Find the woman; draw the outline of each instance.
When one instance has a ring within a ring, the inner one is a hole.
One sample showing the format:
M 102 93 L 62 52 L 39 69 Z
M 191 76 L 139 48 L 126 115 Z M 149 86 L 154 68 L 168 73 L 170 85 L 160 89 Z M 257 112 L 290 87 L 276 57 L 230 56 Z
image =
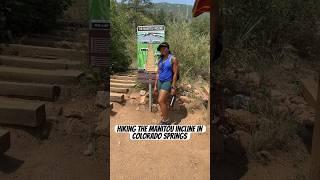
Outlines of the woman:
M 158 100 L 160 108 L 162 119 L 160 122 L 161 125 L 170 125 L 171 123 L 168 116 L 168 110 L 167 103 L 169 92 L 172 96 L 176 94 L 176 83 L 178 75 L 178 62 L 176 58 L 172 55 L 169 49 L 169 44 L 166 42 L 164 42 L 159 45 L 157 50 L 161 52 L 161 57 L 158 63 L 158 66 L 156 79 L 154 88 L 154 92 L 155 96 L 158 96 Z

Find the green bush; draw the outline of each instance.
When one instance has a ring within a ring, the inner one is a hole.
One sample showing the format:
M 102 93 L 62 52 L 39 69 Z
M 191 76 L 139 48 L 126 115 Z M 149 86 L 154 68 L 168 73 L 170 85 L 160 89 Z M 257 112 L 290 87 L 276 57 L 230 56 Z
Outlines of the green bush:
M 135 60 L 137 56 L 136 51 L 137 47 L 136 42 L 137 44 L 136 35 L 136 26 L 141 25 L 149 25 L 154 23 L 150 16 L 143 13 L 143 8 L 149 8 L 144 5 L 135 4 L 135 6 L 139 6 L 138 7 L 136 12 L 134 8 L 131 8 L 133 4 L 118 3 L 114 1 L 111 1 L 111 16 L 112 30 L 111 28 L 112 36 L 112 72 L 118 72 L 125 71 L 131 66 L 136 67 Z
M 56 20 L 62 17 L 64 12 L 71 4 L 71 0 L 5 0 L 0 2 L 0 9 L 4 12 L 0 16 L 5 19 L 2 23 L 2 28 L 9 30 L 15 35 L 22 35 L 27 33 L 47 31 L 56 26 Z
M 210 41 L 209 34 L 207 33 L 198 34 L 194 32 L 193 23 L 184 21 L 181 22 L 175 21 L 171 22 L 168 22 L 166 28 L 167 40 L 170 45 L 170 48 L 179 61 L 180 65 L 180 74 L 183 79 L 195 80 L 200 75 L 205 79 L 209 79 L 210 61 Z
M 313 38 L 314 39 L 317 29 L 316 22 L 318 21 L 320 13 L 320 2 L 317 0 L 261 0 L 257 1 L 253 0 L 240 0 L 238 1 L 226 0 L 224 4 L 224 10 L 223 8 L 224 16 L 225 44 L 227 47 L 240 48 L 250 48 L 273 47 L 288 43 L 295 45 L 300 51 L 307 51 L 307 48 L 314 44 Z

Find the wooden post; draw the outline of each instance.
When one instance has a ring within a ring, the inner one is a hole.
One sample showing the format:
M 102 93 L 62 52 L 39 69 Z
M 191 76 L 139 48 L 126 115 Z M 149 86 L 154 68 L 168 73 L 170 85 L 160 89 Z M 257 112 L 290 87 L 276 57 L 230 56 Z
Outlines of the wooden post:
M 210 9 L 210 81 L 214 80 L 213 79 L 213 67 L 214 69 L 213 62 L 215 53 L 215 45 L 218 31 L 219 17 L 219 0 L 211 0 Z M 214 153 L 219 153 L 220 149 L 220 147 L 218 147 L 220 143 L 217 142 L 219 142 L 217 132 L 213 132 L 214 136 L 211 136 L 210 143 Z M 216 131 L 218 131 L 217 130 L 213 124 L 212 124 L 214 116 L 213 108 L 214 107 L 210 106 L 210 115 L 211 119 L 210 119 L 212 130 L 211 132 Z M 213 97 L 215 96 L 212 95 L 214 87 L 213 88 L 213 83 L 210 83 L 209 102 L 209 104 L 214 101 Z
M 316 113 L 316 118 L 314 123 L 312 143 L 311 166 L 311 180 L 320 180 L 320 111 L 319 107 L 320 99 L 320 77 L 319 75 L 318 84 L 318 89 L 317 93 L 315 109 Z

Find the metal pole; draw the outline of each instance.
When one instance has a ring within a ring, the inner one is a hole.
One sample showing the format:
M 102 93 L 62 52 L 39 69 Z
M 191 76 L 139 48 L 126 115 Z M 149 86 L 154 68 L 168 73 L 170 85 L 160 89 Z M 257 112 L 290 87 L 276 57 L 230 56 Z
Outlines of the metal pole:
M 152 92 L 151 79 L 149 79 L 149 111 L 152 112 Z

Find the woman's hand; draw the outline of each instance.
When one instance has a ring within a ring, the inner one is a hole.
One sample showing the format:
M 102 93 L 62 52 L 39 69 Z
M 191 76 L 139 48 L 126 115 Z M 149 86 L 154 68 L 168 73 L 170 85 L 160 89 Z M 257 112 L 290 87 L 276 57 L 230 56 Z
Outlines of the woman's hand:
M 157 96 L 158 96 L 158 90 L 156 86 L 154 89 L 154 95 Z
M 177 89 L 173 88 L 171 90 L 171 95 L 176 95 L 176 90 Z

